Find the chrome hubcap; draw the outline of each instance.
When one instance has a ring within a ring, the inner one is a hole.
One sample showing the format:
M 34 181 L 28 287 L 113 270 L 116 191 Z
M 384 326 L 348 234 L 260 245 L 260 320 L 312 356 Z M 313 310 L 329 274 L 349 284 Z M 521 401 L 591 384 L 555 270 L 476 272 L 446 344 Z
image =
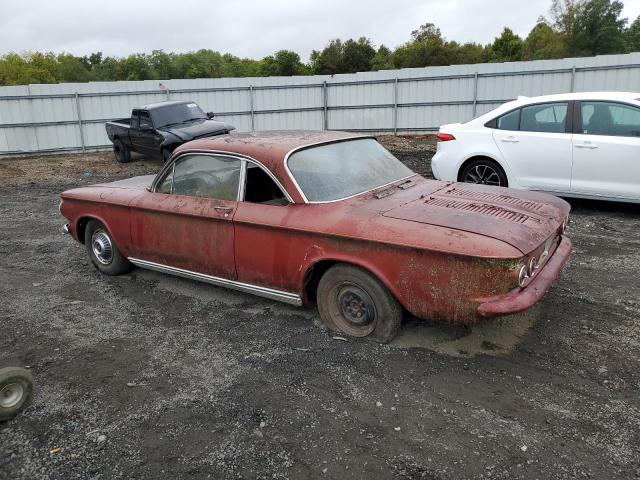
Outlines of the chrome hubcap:
M 11 383 L 4 386 L 0 392 L 0 407 L 5 408 L 10 408 L 20 403 L 24 395 L 24 388 L 22 384 L 18 383 Z
M 338 302 L 342 316 L 350 323 L 355 326 L 362 327 L 371 324 L 375 318 L 375 309 L 373 301 L 365 291 L 352 285 L 341 288 L 338 294 Z
M 488 165 L 477 165 L 468 172 L 464 180 L 465 182 L 469 183 L 484 184 L 488 185 L 501 186 L 500 177 L 498 173 L 495 169 Z
M 104 265 L 108 265 L 113 260 L 113 246 L 110 238 L 105 231 L 101 229 L 97 229 L 93 234 L 91 239 L 92 245 L 92 250 L 97 260 Z

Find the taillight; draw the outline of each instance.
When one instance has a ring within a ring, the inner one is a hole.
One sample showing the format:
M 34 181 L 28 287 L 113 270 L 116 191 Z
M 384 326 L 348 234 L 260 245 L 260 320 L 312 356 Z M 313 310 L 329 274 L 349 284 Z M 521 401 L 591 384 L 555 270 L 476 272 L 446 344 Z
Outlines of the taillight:
M 437 140 L 443 142 L 448 141 L 455 140 L 455 137 L 453 135 L 445 133 L 438 133 L 436 136 Z

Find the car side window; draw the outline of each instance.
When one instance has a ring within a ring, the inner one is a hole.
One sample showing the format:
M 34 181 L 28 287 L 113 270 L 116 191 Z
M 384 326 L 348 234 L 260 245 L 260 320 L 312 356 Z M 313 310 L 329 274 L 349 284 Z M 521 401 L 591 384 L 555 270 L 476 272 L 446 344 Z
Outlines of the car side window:
M 281 189 L 267 173 L 260 167 L 248 162 L 247 165 L 244 202 L 257 203 L 269 205 L 287 205 L 290 203 Z
M 163 193 L 168 194 L 172 192 L 173 177 L 174 169 L 172 168 L 168 170 L 163 179 L 158 183 L 155 191 L 158 193 Z
M 520 109 L 517 109 L 502 116 L 497 119 L 496 128 L 503 130 L 511 130 L 513 131 L 518 130 L 519 126 L 520 118 Z
M 139 113 L 138 111 L 134 111 L 132 114 L 130 126 L 133 129 L 137 130 L 139 127 Z
M 149 130 L 153 128 L 152 122 L 148 112 L 140 112 L 139 127 L 142 130 Z
M 557 133 L 564 133 L 566 130 L 566 125 L 568 106 L 568 102 L 560 102 L 558 103 L 550 103 L 526 106 L 522 108 L 520 123 L 520 131 Z
M 581 102 L 581 133 L 585 134 L 634 137 L 640 137 L 640 108 L 613 102 L 603 102 L 595 101 L 593 102 Z
M 173 182 L 171 192 L 176 195 L 181 195 L 233 201 L 237 200 L 240 178 L 241 160 L 219 156 L 196 154 L 180 157 L 176 162 L 174 168 Z

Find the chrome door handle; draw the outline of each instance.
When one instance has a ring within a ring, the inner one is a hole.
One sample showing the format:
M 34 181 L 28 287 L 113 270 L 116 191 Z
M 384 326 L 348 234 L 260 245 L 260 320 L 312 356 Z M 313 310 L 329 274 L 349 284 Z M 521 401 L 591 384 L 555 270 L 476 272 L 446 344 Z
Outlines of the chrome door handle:
M 501 139 L 501 141 L 505 143 L 518 143 L 519 141 L 516 137 L 512 136 L 504 138 Z
M 575 147 L 578 148 L 591 149 L 595 149 L 599 147 L 597 145 L 589 144 L 575 144 Z
M 233 209 L 234 208 L 222 206 L 217 206 L 213 208 L 218 212 L 223 213 L 225 218 L 229 216 L 229 215 Z

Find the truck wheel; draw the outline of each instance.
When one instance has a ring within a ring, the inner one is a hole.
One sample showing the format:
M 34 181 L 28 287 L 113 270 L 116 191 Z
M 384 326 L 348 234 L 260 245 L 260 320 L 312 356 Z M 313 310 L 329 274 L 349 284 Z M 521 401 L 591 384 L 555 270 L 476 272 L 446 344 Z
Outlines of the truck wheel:
M 109 275 L 119 275 L 128 271 L 132 265 L 119 251 L 114 242 L 110 234 L 103 224 L 96 220 L 90 220 L 85 229 L 85 244 L 90 258 L 92 262 L 100 272 Z
M 131 159 L 131 153 L 129 148 L 125 145 L 124 145 L 120 139 L 116 139 L 113 143 L 113 149 L 116 160 L 120 163 L 128 163 Z
M 33 391 L 33 381 L 31 373 L 25 369 L 16 367 L 0 368 L 0 421 L 5 421 L 9 420 L 19 413 L 26 406 L 32 395 Z
M 319 313 L 324 324 L 330 329 L 350 336 L 359 337 L 368 336 L 377 341 L 384 343 L 388 343 L 396 336 L 400 329 L 403 313 L 402 307 L 389 291 L 370 273 L 360 268 L 348 265 L 337 265 L 332 267 L 322 276 L 317 289 L 317 300 Z

